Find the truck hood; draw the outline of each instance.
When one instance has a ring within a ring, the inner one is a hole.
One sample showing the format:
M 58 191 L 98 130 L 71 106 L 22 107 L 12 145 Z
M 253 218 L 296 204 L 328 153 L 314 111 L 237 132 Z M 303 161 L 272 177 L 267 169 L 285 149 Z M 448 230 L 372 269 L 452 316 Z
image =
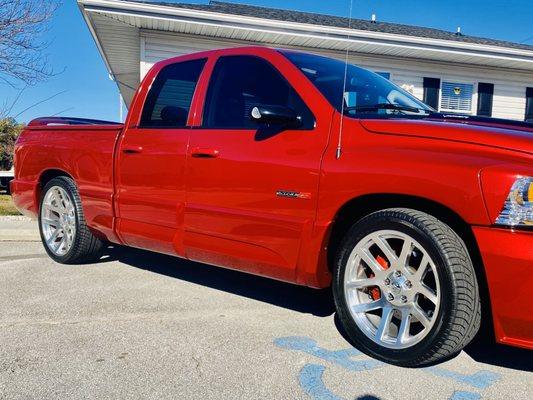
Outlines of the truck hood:
M 533 129 L 526 126 L 520 126 L 506 125 L 502 123 L 494 124 L 465 121 L 458 122 L 454 121 L 425 119 L 421 120 L 383 119 L 369 119 L 359 121 L 365 129 L 372 133 L 420 137 L 453 141 L 487 146 L 516 151 L 533 155 Z

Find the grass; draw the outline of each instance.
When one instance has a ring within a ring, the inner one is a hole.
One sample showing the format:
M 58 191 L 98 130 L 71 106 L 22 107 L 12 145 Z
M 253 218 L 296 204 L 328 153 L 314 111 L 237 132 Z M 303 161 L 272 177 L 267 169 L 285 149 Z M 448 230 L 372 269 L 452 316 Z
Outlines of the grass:
M 16 209 L 12 200 L 11 196 L 4 193 L 0 193 L 0 216 L 11 215 L 20 215 L 19 211 Z

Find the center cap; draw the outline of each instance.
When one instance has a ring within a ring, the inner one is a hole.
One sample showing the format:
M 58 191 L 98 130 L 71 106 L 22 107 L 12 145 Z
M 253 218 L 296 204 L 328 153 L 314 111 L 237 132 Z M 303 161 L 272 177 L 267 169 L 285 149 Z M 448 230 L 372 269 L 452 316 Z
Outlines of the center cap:
M 399 284 L 395 282 L 396 283 L 392 283 L 391 288 L 392 288 L 392 292 L 396 294 L 400 294 L 402 290 L 400 285 Z
M 386 279 L 386 283 L 390 291 L 388 297 L 389 302 L 397 305 L 406 303 L 408 300 L 407 292 L 409 291 L 410 284 L 407 278 L 399 271 L 393 271 L 388 275 Z

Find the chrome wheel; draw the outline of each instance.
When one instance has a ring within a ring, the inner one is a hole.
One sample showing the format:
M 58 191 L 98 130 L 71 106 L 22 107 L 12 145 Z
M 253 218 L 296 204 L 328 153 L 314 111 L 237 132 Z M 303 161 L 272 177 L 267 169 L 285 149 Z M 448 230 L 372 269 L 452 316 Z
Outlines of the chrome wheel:
M 403 349 L 411 347 L 427 336 L 434 324 L 438 314 L 441 296 L 438 276 L 435 264 L 424 248 L 411 236 L 395 230 L 380 230 L 367 235 L 356 244 L 347 261 L 344 278 L 344 295 L 351 315 L 360 330 L 375 343 L 386 348 Z
M 41 209 L 41 228 L 45 244 L 51 252 L 58 256 L 63 256 L 68 253 L 73 244 L 76 232 L 75 211 L 74 205 L 66 190 L 59 186 L 53 186 L 48 189 L 43 199 Z

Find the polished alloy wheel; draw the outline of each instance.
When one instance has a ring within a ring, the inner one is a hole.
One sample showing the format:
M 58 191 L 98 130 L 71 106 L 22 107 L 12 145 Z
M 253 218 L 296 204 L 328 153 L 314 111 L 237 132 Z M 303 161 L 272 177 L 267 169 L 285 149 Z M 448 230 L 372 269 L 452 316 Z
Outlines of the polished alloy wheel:
M 374 342 L 383 347 L 394 349 L 404 349 L 413 346 L 428 335 L 437 318 L 441 297 L 439 286 L 439 280 L 435 264 L 424 248 L 411 236 L 395 230 L 379 230 L 369 234 L 358 242 L 349 256 L 344 277 L 344 290 L 346 302 L 351 315 L 360 330 Z
M 46 245 L 51 252 L 58 256 L 63 256 L 67 254 L 72 247 L 76 232 L 76 221 L 74 205 L 66 191 L 61 186 L 53 186 L 48 189 L 43 199 L 41 210 L 41 226 L 44 239 Z

